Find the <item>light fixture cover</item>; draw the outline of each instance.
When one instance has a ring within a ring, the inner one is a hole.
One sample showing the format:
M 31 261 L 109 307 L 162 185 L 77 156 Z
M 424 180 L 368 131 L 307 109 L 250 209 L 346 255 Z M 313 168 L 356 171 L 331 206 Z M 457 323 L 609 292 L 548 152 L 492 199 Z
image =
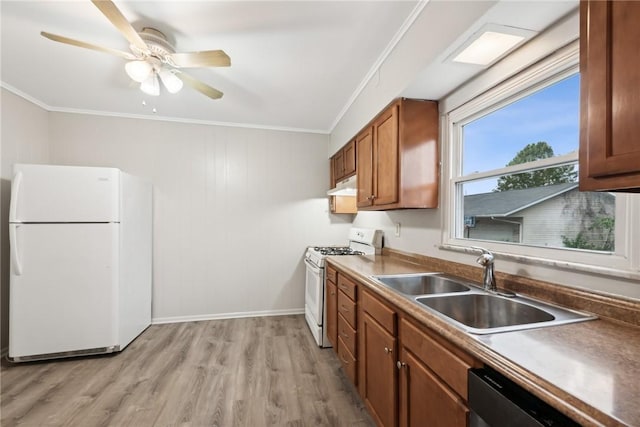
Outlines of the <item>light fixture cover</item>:
M 166 88 L 169 93 L 174 94 L 178 92 L 182 89 L 183 85 L 183 81 L 179 78 L 171 71 L 167 69 L 161 69 L 158 73 L 162 82 Z
M 149 76 L 153 70 L 152 66 L 149 62 L 142 60 L 136 60 L 125 63 L 125 70 L 131 79 L 137 82 L 141 83 L 145 81 Z
M 453 62 L 472 64 L 483 66 L 487 66 L 495 62 L 526 40 L 534 36 L 536 32 L 529 30 L 495 24 L 486 24 L 463 43 L 450 57 Z
M 160 92 L 160 87 L 158 77 L 156 73 L 152 72 L 150 76 L 140 84 L 140 90 L 149 95 L 154 96 L 159 96 Z

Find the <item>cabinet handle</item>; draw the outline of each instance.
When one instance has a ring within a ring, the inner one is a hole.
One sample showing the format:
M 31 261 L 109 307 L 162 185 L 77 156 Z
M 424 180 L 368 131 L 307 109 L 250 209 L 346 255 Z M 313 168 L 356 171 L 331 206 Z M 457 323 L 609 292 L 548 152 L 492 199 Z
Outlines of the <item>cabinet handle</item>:
M 392 349 L 387 347 L 384 348 L 385 353 L 390 354 L 392 353 Z
M 371 196 L 367 197 L 367 200 L 373 200 L 375 199 L 375 195 L 369 195 Z
M 404 367 L 406 367 L 406 363 L 402 362 L 398 360 L 396 364 L 398 369 L 400 370 Z
M 329 294 L 333 296 L 334 294 L 335 296 L 335 292 L 333 291 Z

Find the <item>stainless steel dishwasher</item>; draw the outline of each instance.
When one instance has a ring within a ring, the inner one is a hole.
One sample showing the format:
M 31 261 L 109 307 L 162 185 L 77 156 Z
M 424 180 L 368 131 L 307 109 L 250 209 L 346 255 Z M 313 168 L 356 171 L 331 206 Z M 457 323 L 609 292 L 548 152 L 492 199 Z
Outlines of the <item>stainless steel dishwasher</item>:
M 468 375 L 468 401 L 470 409 L 470 427 L 555 427 L 563 426 L 572 427 L 580 425 L 494 370 L 486 367 L 477 369 L 470 369 Z

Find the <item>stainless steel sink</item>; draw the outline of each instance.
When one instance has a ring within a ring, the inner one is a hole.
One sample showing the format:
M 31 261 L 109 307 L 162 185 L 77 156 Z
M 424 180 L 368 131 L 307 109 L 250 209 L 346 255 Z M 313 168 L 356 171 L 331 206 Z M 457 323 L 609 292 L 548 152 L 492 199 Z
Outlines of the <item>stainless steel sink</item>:
M 463 292 L 469 291 L 470 288 L 457 279 L 438 273 L 424 273 L 422 274 L 409 274 L 378 276 L 374 276 L 374 278 L 389 287 L 403 294 L 412 296 L 416 295 L 439 294 Z
M 404 274 L 372 276 L 373 279 L 386 286 L 451 324 L 469 333 L 476 334 L 487 334 L 558 325 L 594 319 L 597 316 L 568 309 L 519 295 L 509 297 L 484 290 L 481 286 L 443 273 L 432 272 L 428 273 Z
M 564 324 L 594 319 L 596 317 L 590 315 L 552 305 L 520 296 L 508 298 L 492 294 L 480 292 L 475 292 L 468 294 L 416 298 L 417 302 L 434 311 L 446 320 L 470 333 L 483 334 L 511 331 Z

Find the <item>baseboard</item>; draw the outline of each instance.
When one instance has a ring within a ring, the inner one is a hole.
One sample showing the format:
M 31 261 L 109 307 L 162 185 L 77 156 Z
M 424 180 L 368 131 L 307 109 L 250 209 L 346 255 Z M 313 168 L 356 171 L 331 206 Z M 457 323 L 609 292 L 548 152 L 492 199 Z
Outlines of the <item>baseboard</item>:
M 297 309 L 270 310 L 264 311 L 242 312 L 200 315 L 186 316 L 164 317 L 152 318 L 152 324 L 155 325 L 160 324 L 175 323 L 199 321 L 216 320 L 239 318 L 275 316 L 304 314 L 304 308 Z

